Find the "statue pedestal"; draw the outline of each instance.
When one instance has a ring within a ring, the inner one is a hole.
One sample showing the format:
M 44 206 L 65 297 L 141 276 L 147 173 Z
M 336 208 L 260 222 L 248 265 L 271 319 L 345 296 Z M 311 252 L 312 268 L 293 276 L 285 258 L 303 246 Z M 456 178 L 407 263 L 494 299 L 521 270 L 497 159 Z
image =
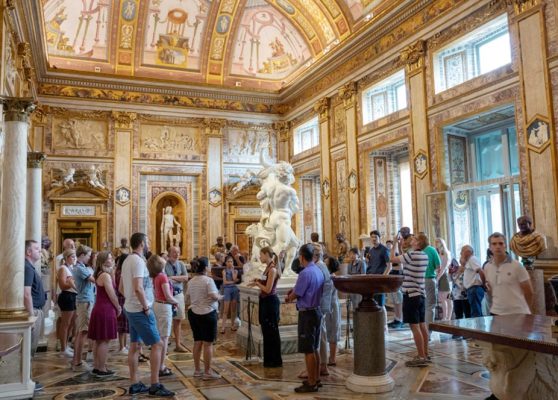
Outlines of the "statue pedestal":
M 8 320 L 0 321 L 0 358 L 2 361 L 2 366 L 0 369 L 0 396 L 12 399 L 27 399 L 33 397 L 35 385 L 30 376 L 31 372 L 31 328 L 35 321 L 35 316 L 25 320 Z
M 263 338 L 258 319 L 260 289 L 240 285 L 240 306 L 242 323 L 236 335 L 237 343 L 242 350 L 246 352 L 248 347 L 249 335 L 252 345 L 251 354 L 256 357 L 263 357 Z M 281 340 L 281 353 L 286 354 L 297 353 L 297 337 L 298 315 L 295 303 L 285 303 L 284 300 L 287 293 L 293 287 L 296 280 L 296 275 L 293 280 L 289 277 L 280 279 L 277 289 L 277 294 L 281 303 L 280 306 L 280 321 L 279 328 Z M 251 337 L 249 330 L 249 317 L 251 322 Z
M 533 301 L 530 305 L 532 314 L 546 315 L 545 293 L 544 282 L 544 275 L 543 270 L 539 269 L 535 269 L 533 270 L 528 270 L 529 277 L 530 277 L 533 290 Z

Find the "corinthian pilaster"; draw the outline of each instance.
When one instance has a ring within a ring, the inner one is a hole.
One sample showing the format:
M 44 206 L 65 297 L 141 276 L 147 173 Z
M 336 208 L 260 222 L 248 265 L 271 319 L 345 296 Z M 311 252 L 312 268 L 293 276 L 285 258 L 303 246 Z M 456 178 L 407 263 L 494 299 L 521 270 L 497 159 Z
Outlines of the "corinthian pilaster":
M 24 254 L 26 209 L 26 191 L 27 141 L 29 125 L 29 116 L 36 106 L 32 99 L 12 98 L 2 98 L 0 102 L 3 106 L 5 143 L 4 144 L 4 165 L 9 168 L 3 168 L 0 217 L 3 228 L 0 235 L 0 275 L 6 278 L 0 282 L 0 319 L 26 319 L 28 314 L 24 307 L 23 297 L 24 273 Z
M 289 142 L 290 128 L 291 126 L 290 121 L 277 121 L 273 123 L 273 128 L 277 134 L 278 142 L 277 155 L 278 153 L 278 160 L 285 161 L 289 161 Z

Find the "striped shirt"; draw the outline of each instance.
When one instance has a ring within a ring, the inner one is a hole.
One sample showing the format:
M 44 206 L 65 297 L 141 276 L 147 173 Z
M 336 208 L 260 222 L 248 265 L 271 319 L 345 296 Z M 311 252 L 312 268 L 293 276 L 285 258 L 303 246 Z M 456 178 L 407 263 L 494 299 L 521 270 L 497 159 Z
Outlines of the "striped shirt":
M 410 251 L 400 256 L 399 259 L 401 260 L 404 279 L 402 287 L 403 292 L 407 294 L 411 297 L 422 295 L 425 296 L 425 274 L 429 260 L 427 254 L 422 251 L 410 250 Z

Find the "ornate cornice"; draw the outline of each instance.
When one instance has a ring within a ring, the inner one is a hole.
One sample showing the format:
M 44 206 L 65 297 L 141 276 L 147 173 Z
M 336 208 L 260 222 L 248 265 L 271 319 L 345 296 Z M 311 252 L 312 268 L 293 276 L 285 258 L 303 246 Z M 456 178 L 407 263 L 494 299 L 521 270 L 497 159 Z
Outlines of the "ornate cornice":
M 277 133 L 278 138 L 280 142 L 288 141 L 291 125 L 290 121 L 278 121 L 273 123 L 273 128 Z
M 0 99 L 0 103 L 3 105 L 4 119 L 5 122 L 22 122 L 29 123 L 29 115 L 35 110 L 36 106 L 36 102 L 31 98 L 23 98 L 5 97 Z
M 42 164 L 46 157 L 45 153 L 39 152 L 28 152 L 27 155 L 27 168 L 40 169 L 42 168 Z
M 202 121 L 202 125 L 205 130 L 206 136 L 215 137 L 223 137 L 222 128 L 226 126 L 227 122 L 225 119 L 211 118 L 206 118 Z
M 356 100 L 356 96 L 357 90 L 356 82 L 352 81 L 345 84 L 339 89 L 338 94 L 339 98 L 343 100 L 343 102 L 346 107 L 350 106 L 354 104 Z
M 115 123 L 115 127 L 118 129 L 133 129 L 134 122 L 137 118 L 137 113 L 132 112 L 128 112 L 112 111 L 111 116 Z
M 426 42 L 423 40 L 419 40 L 403 50 L 400 55 L 400 59 L 406 66 L 406 70 L 409 75 L 416 72 L 424 67 L 424 58 L 426 54 Z
M 326 119 L 328 116 L 329 107 L 330 103 L 330 99 L 327 97 L 323 97 L 315 103 L 314 107 L 314 111 L 319 114 L 320 121 L 321 120 Z

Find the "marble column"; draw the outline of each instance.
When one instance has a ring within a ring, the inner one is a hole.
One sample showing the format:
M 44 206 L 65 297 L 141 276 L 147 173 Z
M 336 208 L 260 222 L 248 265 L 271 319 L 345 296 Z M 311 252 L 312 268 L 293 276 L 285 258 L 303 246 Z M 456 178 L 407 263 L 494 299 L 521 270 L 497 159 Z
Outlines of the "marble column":
M 27 157 L 27 205 L 26 228 L 25 240 L 34 240 L 41 244 L 42 230 L 42 164 L 46 157 L 44 153 L 40 152 L 28 152 Z
M 112 247 L 119 247 L 122 238 L 130 239 L 131 234 L 131 221 L 132 207 L 131 202 L 132 194 L 132 142 L 134 125 L 138 114 L 130 112 L 121 112 L 113 111 L 111 116 L 114 122 L 114 134 L 115 146 L 114 169 L 114 234 Z
M 224 218 L 223 195 L 223 178 L 222 174 L 223 170 L 223 129 L 227 121 L 220 119 L 212 119 L 206 118 L 204 122 L 207 145 L 207 200 L 209 204 L 206 225 L 207 233 L 206 254 L 209 254 L 209 250 L 212 244 L 216 243 L 216 238 L 220 236 L 224 236 Z
M 338 95 L 343 101 L 345 112 L 346 138 L 347 160 L 347 165 L 348 169 L 346 179 L 348 188 L 349 202 L 350 226 L 347 239 L 352 243 L 358 243 L 360 232 L 360 215 L 359 192 L 359 158 L 357 146 L 358 137 L 357 126 L 357 116 L 356 99 L 357 91 L 355 82 L 349 82 L 339 89 Z
M 322 240 L 333 250 L 335 241 L 332 225 L 333 220 L 332 215 L 331 184 L 331 158 L 330 147 L 329 124 L 329 116 L 330 98 L 324 97 L 317 102 L 314 106 L 314 111 L 319 115 L 320 145 L 320 153 L 321 169 L 320 174 L 322 205 L 322 223 L 323 235 Z
M 0 319 L 28 319 L 28 313 L 25 309 L 23 298 L 24 270 L 24 253 L 26 209 L 26 180 L 27 141 L 29 126 L 29 116 L 35 107 L 33 100 L 25 98 L 2 98 L 0 102 L 3 106 L 5 143 L 4 148 L 4 165 L 8 168 L 3 168 L 0 217 L 3 228 L 0 234 L 0 273 L 5 278 L 0 285 Z
M 424 62 L 426 51 L 426 44 L 424 40 L 420 40 L 408 47 L 401 52 L 400 59 L 406 66 L 406 79 L 409 96 L 409 108 L 411 124 L 410 152 L 412 159 L 411 164 L 413 171 L 413 223 L 415 232 L 426 230 L 426 223 L 427 215 L 425 201 L 425 194 L 431 192 L 431 182 L 429 148 L 429 140 L 428 123 L 426 109 L 426 82 Z

